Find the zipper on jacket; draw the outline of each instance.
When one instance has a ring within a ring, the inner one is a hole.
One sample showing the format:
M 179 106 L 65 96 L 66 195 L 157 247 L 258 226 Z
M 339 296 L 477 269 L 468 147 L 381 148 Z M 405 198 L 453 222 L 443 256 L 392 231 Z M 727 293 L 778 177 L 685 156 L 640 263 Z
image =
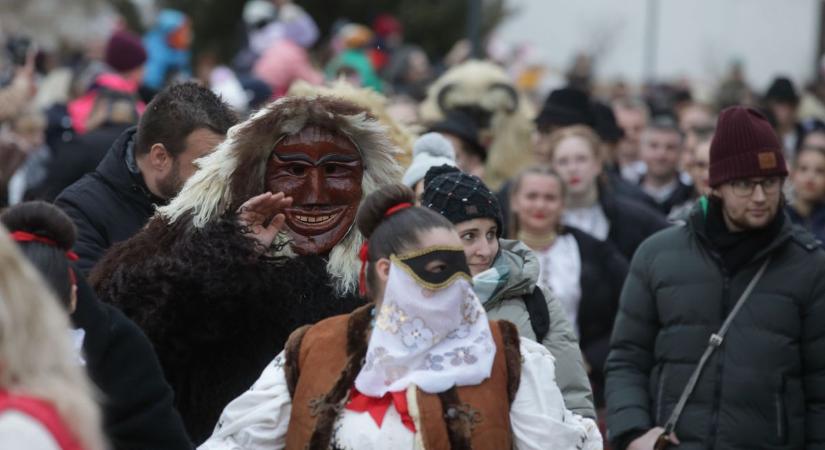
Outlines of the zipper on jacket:
M 785 376 L 782 376 L 779 387 L 775 393 L 776 431 L 779 444 L 783 445 L 787 445 L 787 431 L 786 410 L 784 397 L 786 390 Z
M 712 412 L 711 416 L 710 431 L 708 437 L 708 442 L 709 448 L 715 448 L 715 444 L 718 425 L 718 421 L 722 383 L 723 363 L 724 345 L 714 353 L 717 359 L 716 366 L 716 378 L 714 388 L 714 395 Z M 723 323 L 726 318 L 729 307 L 730 293 L 730 278 L 726 270 L 722 267 L 723 277 L 723 288 L 722 303 L 720 308 L 721 314 L 721 319 L 720 323 Z

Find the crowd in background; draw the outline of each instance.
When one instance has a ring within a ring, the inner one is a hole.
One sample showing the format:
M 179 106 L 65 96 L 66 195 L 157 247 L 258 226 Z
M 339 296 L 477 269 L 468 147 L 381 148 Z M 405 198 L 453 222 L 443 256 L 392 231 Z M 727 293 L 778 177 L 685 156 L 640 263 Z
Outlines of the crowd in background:
M 81 256 L 77 266 L 86 276 L 108 247 L 137 233 L 155 210 L 176 196 L 194 170 L 176 160 L 183 155 L 188 163 L 212 150 L 232 127 L 272 101 L 314 86 L 333 86 L 374 107 L 372 112 L 394 133 L 406 171 L 401 182 L 414 190 L 419 204 L 429 208 L 437 195 L 427 191 L 428 170 L 448 164 L 482 180 L 494 191 L 502 222 L 489 229 L 458 230 L 462 238 L 476 242 L 467 251 L 471 269 L 474 257 L 490 266 L 499 249 L 483 241 L 491 234 L 522 243 L 506 251 L 531 251 L 537 256 L 536 282 L 558 298 L 577 336 L 598 412 L 605 410 L 605 368 L 620 297 L 634 253 L 647 238 L 665 228 L 684 225 L 701 198 L 709 194 L 710 149 L 719 111 L 730 105 L 749 105 L 761 110 L 780 138 L 789 173 L 781 204 L 791 220 L 825 243 L 825 89 L 816 84 L 802 88 L 780 74 L 764 93 L 750 87 L 741 67 L 733 67 L 712 98 L 695 98 L 688 82 L 652 82 L 639 87 L 596 80 L 592 61 L 577 59 L 561 85 L 545 91 L 540 71 L 521 60 L 517 53 L 473 59 L 469 43 L 460 41 L 448 55 L 428 55 L 420 46 L 405 41 L 402 23 L 390 14 L 378 15 L 370 25 L 340 21 L 330 30 L 320 30 L 311 16 L 293 1 L 249 0 L 243 12 L 244 43 L 231 61 L 220 61 L 206 51 L 193 57 L 191 21 L 181 11 L 161 10 L 146 35 L 138 36 L 120 22 L 102 46 L 59 52 L 38 51 L 35 38 L 6 35 L 0 71 L 0 206 L 10 210 L 0 218 L 6 227 L 51 236 L 55 261 L 73 249 Z M 59 275 L 45 273 L 54 293 L 40 292 L 32 271 L 22 263 L 5 236 L 0 239 L 0 281 L 0 387 L 14 386 L 15 377 L 30 377 L 44 361 L 20 362 L 20 355 L 63 350 L 46 326 L 67 328 L 65 312 L 90 325 L 97 316 L 126 329 L 132 328 L 113 306 L 92 312 L 77 304 L 77 290 L 90 288 L 76 281 L 64 258 Z M 31 392 L 59 399 L 57 409 L 87 448 L 102 448 L 102 440 L 89 425 L 98 413 L 78 395 L 90 388 L 71 362 L 59 362 L 54 381 L 32 382 Z M 162 139 L 175 127 L 206 128 L 204 135 L 189 134 L 167 165 L 130 138 L 144 113 L 155 120 L 144 126 Z M 94 383 L 105 385 L 116 369 L 86 354 Z M 64 312 L 52 305 L 4 305 L 23 295 L 51 300 L 56 293 Z M 132 194 L 138 210 L 122 205 L 107 190 Z M 133 163 L 114 169 L 107 156 L 116 151 Z M 9 351 L 9 334 L 20 334 L 27 347 Z M 123 183 L 131 174 L 144 173 L 143 184 Z M 149 357 L 142 370 L 158 374 L 157 362 Z M 192 80 L 216 95 L 215 99 L 184 82 Z M 177 112 L 163 116 L 146 108 L 153 106 Z M 160 419 L 168 429 L 175 429 L 177 418 Z M 135 349 L 149 344 L 140 338 L 131 338 Z M 441 210 L 455 225 L 477 217 L 455 219 Z M 27 366 L 18 373 L 6 369 L 16 364 Z M 33 292 L 12 292 L 18 284 Z M 160 392 L 158 404 L 172 402 Z M 178 106 L 188 101 L 195 106 L 191 110 Z

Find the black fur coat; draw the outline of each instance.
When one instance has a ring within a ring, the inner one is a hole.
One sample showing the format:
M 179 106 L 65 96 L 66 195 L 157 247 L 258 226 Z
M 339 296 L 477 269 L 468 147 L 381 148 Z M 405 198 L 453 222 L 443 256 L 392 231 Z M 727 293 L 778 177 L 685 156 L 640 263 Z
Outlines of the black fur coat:
M 276 258 L 257 257 L 254 251 L 255 242 L 242 234 L 233 217 L 227 217 L 198 229 L 185 226 L 190 220 L 182 220 L 169 226 L 156 216 L 140 233 L 130 240 L 114 247 L 99 264 L 92 275 L 92 281 L 101 298 L 117 306 L 143 329 L 154 345 L 165 374 L 176 395 L 175 403 L 194 442 L 201 443 L 210 435 L 223 408 L 233 399 L 250 387 L 265 367 L 283 347 L 290 333 L 296 328 L 331 316 L 350 312 L 364 302 L 354 296 L 339 299 L 330 285 L 323 257 Z

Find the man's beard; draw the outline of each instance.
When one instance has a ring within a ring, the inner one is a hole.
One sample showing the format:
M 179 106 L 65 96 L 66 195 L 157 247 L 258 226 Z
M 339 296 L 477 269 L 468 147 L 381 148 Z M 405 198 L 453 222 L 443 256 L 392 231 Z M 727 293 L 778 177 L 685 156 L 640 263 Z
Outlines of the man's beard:
M 180 167 L 178 159 L 174 159 L 170 173 L 158 182 L 158 190 L 162 198 L 167 199 L 172 199 L 178 194 L 183 186 L 185 180 L 182 180 L 180 173 Z

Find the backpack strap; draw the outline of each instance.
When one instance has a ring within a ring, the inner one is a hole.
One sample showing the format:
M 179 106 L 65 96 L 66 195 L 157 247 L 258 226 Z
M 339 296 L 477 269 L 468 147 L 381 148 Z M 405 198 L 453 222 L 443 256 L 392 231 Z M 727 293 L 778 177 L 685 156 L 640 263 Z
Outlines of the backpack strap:
M 550 327 L 550 323 L 549 312 L 546 299 L 538 284 L 530 294 L 523 296 L 523 300 L 527 310 L 532 328 L 536 337 L 536 341 L 541 343 L 549 331 Z

